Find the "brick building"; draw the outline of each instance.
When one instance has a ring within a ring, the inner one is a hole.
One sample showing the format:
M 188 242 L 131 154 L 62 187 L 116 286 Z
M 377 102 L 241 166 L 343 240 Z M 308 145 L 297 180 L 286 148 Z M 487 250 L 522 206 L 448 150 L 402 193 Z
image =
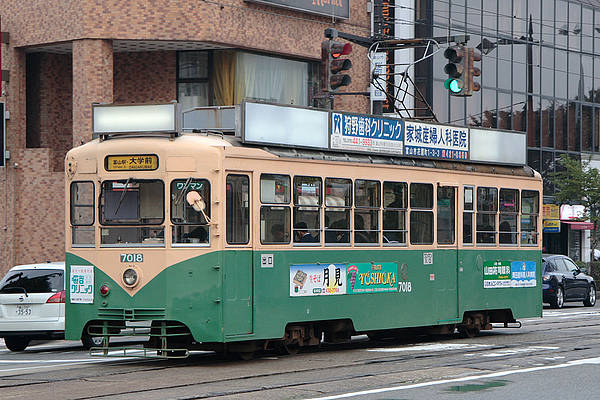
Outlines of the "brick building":
M 367 12 L 367 1 L 295 1 L 324 14 L 336 7 L 349 8 L 349 20 L 241 0 L 193 1 L 167 0 L 83 0 L 79 1 L 39 0 L 24 1 L 4 0 L 0 4 L 1 30 L 8 33 L 8 42 L 1 45 L 1 69 L 9 73 L 7 82 L 3 76 L 0 100 L 6 106 L 6 148 L 10 155 L 0 168 L 0 274 L 13 265 L 45 260 L 59 260 L 64 258 L 64 191 L 63 158 L 69 149 L 92 139 L 91 122 L 91 104 L 95 102 L 112 103 L 151 103 L 177 100 L 185 106 L 233 104 L 246 97 L 290 104 L 313 105 L 313 96 L 318 90 L 318 64 L 324 28 L 334 27 L 341 31 L 363 36 L 370 35 L 370 16 Z M 368 62 L 365 49 L 354 46 L 351 91 L 365 91 L 368 85 Z M 368 113 L 369 101 L 360 96 L 341 96 L 335 102 L 335 108 Z

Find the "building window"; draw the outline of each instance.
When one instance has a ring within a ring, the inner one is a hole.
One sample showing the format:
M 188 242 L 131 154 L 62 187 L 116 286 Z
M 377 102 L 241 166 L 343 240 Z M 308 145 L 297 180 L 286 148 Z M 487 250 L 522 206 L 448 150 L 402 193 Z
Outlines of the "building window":
M 244 99 L 266 101 L 275 103 L 305 106 L 310 105 L 310 95 L 314 88 L 315 76 L 317 69 L 313 63 L 232 50 L 216 50 L 214 51 L 187 51 L 178 53 L 178 71 L 177 80 L 178 100 L 183 106 L 183 110 L 198 106 L 219 105 L 232 105 L 241 103 Z
M 206 106 L 210 105 L 209 90 L 209 57 L 210 53 L 205 51 L 186 51 L 178 53 L 177 62 L 177 90 L 178 100 L 184 110 L 199 106 Z

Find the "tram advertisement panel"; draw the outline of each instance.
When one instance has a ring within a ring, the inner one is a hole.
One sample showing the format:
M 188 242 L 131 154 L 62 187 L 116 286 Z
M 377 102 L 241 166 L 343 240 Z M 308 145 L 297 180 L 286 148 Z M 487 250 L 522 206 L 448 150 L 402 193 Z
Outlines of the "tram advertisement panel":
M 333 112 L 331 115 L 330 134 L 331 140 L 330 147 L 337 150 L 364 151 L 399 155 L 403 155 L 403 121 L 398 119 L 386 118 Z
M 483 278 L 484 288 L 498 288 L 521 287 L 536 287 L 536 262 L 532 261 L 485 261 L 483 265 L 484 269 L 484 273 Z
M 397 263 L 386 263 L 315 264 L 291 265 L 290 270 L 290 297 L 306 296 L 373 293 L 398 292 L 398 270 Z
M 469 132 L 468 128 L 437 125 L 406 121 L 405 126 L 404 155 L 431 158 L 458 160 L 469 160 Z
M 347 266 L 347 280 L 348 286 L 346 291 L 349 294 L 383 292 L 394 292 L 398 291 L 397 284 L 397 273 L 398 269 L 396 263 L 383 263 L 379 264 L 373 263 L 358 263 Z
M 346 272 L 346 264 L 301 264 L 299 265 L 291 265 L 290 270 L 290 296 L 309 296 L 346 294 L 346 284 L 345 280 Z

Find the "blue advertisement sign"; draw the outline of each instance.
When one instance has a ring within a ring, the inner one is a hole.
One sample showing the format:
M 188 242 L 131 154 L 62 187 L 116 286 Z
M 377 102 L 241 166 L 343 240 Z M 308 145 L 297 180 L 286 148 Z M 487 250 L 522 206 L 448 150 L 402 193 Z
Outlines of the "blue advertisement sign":
M 469 160 L 469 128 L 428 124 L 419 122 L 405 121 L 405 129 L 404 154 L 408 156 L 456 160 Z
M 511 287 L 536 287 L 536 261 L 512 261 L 511 264 Z
M 403 155 L 403 121 L 398 119 L 342 113 L 331 112 L 330 136 L 331 140 L 330 147 L 337 150 L 362 151 L 382 153 L 397 155 Z

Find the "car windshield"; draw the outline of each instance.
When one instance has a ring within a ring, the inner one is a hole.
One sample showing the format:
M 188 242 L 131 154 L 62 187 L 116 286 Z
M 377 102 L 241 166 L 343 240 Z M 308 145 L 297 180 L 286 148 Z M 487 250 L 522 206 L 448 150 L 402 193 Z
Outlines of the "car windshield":
M 0 293 L 17 293 L 21 292 L 32 293 L 50 293 L 64 290 L 63 270 L 37 269 L 30 270 L 21 270 L 9 271 L 0 283 Z

